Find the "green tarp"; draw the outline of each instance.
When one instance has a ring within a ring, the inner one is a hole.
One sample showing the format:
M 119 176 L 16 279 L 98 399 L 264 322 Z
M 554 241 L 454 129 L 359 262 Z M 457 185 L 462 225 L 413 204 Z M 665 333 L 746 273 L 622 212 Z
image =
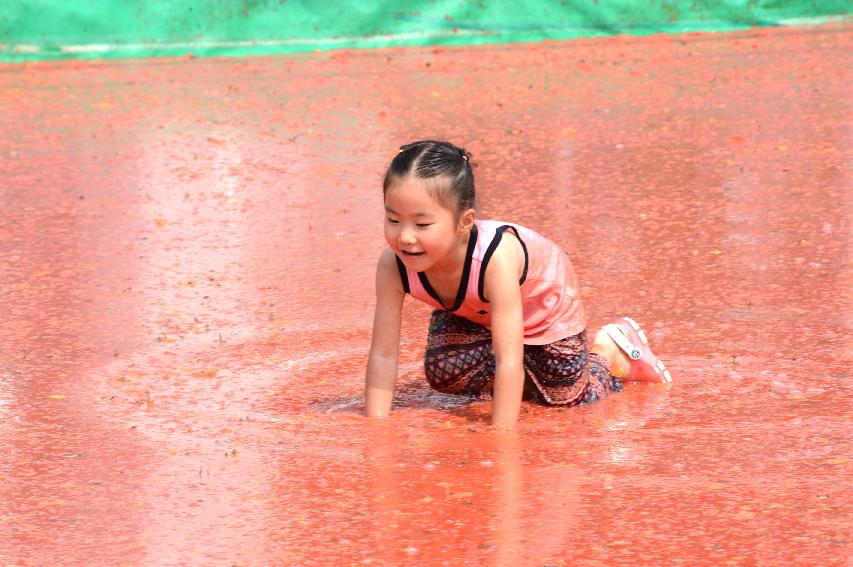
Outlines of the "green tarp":
M 839 0 L 717 0 L 566 0 L 562 1 L 462 0 L 356 1 L 348 0 L 6 0 L 0 12 L 0 61 L 79 57 L 109 58 L 184 55 L 190 53 L 200 56 L 287 53 L 347 47 L 367 48 L 400 45 L 444 45 L 533 41 L 605 35 L 700 31 L 722 31 L 761 26 L 821 23 L 830 19 L 846 19 L 851 2 Z

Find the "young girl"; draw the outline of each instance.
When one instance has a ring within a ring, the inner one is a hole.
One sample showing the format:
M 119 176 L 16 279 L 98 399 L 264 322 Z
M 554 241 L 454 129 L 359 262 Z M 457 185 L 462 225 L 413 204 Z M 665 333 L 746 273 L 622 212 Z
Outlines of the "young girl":
M 366 414 L 372 417 L 386 417 L 390 411 L 396 379 L 402 305 L 406 293 L 436 308 L 430 321 L 424 369 L 430 386 L 438 391 L 493 399 L 492 425 L 511 429 L 517 421 L 523 396 L 548 405 L 572 406 L 595 401 L 622 390 L 622 381 L 669 382 L 670 374 L 648 347 L 646 336 L 633 319 L 624 318 L 599 330 L 589 348 L 576 275 L 567 255 L 552 242 L 526 227 L 510 223 L 476 219 L 474 181 L 469 152 L 448 143 L 428 140 L 403 145 L 385 175 L 383 190 L 386 215 L 384 232 L 388 246 L 380 256 L 376 276 L 377 302 L 366 379 Z

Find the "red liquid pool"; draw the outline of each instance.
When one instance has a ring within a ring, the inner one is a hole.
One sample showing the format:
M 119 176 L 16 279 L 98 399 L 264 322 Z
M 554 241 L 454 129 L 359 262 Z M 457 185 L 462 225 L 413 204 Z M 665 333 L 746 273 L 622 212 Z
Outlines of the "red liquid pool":
M 845 565 L 850 558 L 851 174 L 851 27 L 837 26 L 686 36 L 627 37 L 527 45 L 325 53 L 290 57 L 41 63 L 0 65 L 0 282 L 0 565 Z M 641 323 L 675 378 L 672 386 L 637 384 L 599 404 L 567 410 L 524 404 L 517 434 L 503 436 L 488 429 L 489 406 L 429 392 L 420 369 L 428 310 L 408 302 L 397 401 L 387 424 L 361 418 L 363 378 L 372 317 L 374 268 L 382 243 L 381 176 L 400 143 L 427 137 L 448 139 L 473 151 L 483 216 L 525 223 L 566 247 L 578 271 L 592 329 L 626 313 Z

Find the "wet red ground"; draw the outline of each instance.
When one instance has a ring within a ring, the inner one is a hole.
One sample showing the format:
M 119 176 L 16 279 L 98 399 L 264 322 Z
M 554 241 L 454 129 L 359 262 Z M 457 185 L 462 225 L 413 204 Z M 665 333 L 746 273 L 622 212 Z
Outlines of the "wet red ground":
M 463 565 L 845 565 L 851 556 L 850 325 L 851 240 L 850 26 L 714 35 L 618 38 L 537 45 L 331 53 L 285 58 L 26 64 L 0 66 L 0 464 L 0 565 Z M 500 435 L 485 427 L 490 408 L 427 391 L 420 367 L 427 309 L 410 304 L 404 330 L 399 404 L 387 425 L 359 417 L 373 300 L 373 268 L 382 244 L 380 178 L 399 143 L 422 137 L 449 138 L 474 152 L 484 215 L 526 223 L 566 246 L 579 270 L 592 328 L 627 313 L 645 325 L 676 379 L 672 386 L 628 385 L 625 392 L 593 406 L 565 410 L 525 405 L 517 435 Z

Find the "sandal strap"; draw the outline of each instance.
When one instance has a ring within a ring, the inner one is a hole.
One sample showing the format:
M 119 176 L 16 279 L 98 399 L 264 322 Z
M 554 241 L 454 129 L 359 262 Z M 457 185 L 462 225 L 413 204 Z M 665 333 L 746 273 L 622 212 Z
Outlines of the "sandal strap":
M 627 337 L 624 331 L 619 327 L 613 324 L 604 325 L 604 330 L 617 345 L 624 351 L 627 356 L 633 360 L 638 360 L 642 355 L 642 351 L 639 346 L 634 345 Z

